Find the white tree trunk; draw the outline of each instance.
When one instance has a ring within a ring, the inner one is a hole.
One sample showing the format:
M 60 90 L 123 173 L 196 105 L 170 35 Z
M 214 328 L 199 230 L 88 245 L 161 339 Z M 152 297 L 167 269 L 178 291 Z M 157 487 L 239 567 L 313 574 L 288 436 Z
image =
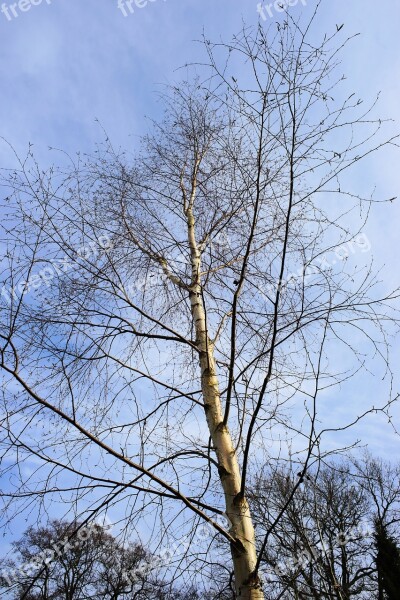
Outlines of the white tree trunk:
M 230 533 L 237 541 L 236 547 L 232 545 L 231 550 L 233 562 L 237 594 L 240 600 L 265 600 L 258 576 L 253 576 L 257 558 L 256 553 L 254 529 L 248 503 L 245 497 L 241 499 L 241 475 L 236 453 L 228 427 L 224 425 L 214 353 L 214 349 L 208 336 L 205 311 L 202 295 L 200 276 L 201 259 L 195 236 L 195 226 L 192 210 L 187 210 L 189 241 L 191 250 L 192 272 L 193 283 L 190 294 L 191 309 L 196 333 L 196 342 L 200 355 L 201 383 L 206 417 L 209 430 L 219 466 L 218 470 L 225 497 L 226 513 L 231 523 Z

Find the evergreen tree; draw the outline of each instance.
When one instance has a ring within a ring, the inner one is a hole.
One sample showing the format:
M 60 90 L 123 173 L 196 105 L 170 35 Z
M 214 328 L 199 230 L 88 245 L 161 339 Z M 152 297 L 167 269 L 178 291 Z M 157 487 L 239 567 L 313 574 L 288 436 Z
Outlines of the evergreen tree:
M 379 600 L 400 600 L 400 551 L 394 539 L 389 535 L 386 527 L 381 523 L 377 521 L 375 524 L 375 540 L 377 552 L 376 557 L 376 563 L 378 572 L 379 588 Z

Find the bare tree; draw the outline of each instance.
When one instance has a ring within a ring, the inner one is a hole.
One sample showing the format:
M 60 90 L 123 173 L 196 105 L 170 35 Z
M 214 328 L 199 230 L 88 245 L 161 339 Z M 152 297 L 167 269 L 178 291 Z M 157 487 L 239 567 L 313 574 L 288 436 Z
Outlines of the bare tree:
M 400 523 L 400 464 L 389 462 L 373 456 L 367 452 L 362 459 L 354 460 L 355 472 L 358 478 L 360 487 L 362 487 L 368 495 L 372 503 L 372 507 L 374 520 L 378 521 L 382 527 L 388 529 L 393 533 Z
M 75 535 L 81 524 L 53 521 L 48 526 L 35 528 L 31 527 L 25 532 L 22 538 L 13 544 L 15 560 L 9 561 L 7 570 L 3 570 L 1 587 L 8 593 L 7 597 L 19 600 L 25 597 L 29 600 L 82 600 L 86 598 L 92 598 L 108 600 L 152 600 L 156 597 L 162 600 L 201 600 L 194 588 L 179 591 L 162 578 L 157 568 L 149 569 L 143 568 L 152 562 L 152 557 L 140 544 L 122 545 L 103 526 L 96 524 L 80 529 L 80 535 Z M 11 579 L 11 586 L 6 583 Z
M 67 541 L 80 524 L 54 521 L 45 527 L 29 528 L 21 539 L 13 544 L 16 557 L 15 561 L 9 563 L 8 568 L 3 575 L 4 589 L 10 589 L 10 596 L 18 600 L 25 597 L 31 600 L 47 600 L 63 598 L 67 600 L 75 600 L 92 597 L 114 600 L 125 598 L 153 598 L 157 588 L 149 577 L 136 577 L 133 584 L 127 574 L 138 570 L 141 564 L 150 558 L 144 549 L 138 544 L 127 547 L 121 546 L 114 537 L 101 526 L 97 524 L 85 529 L 85 534 L 81 539 L 74 536 L 71 544 Z M 55 543 L 59 545 L 58 552 L 53 551 Z M 11 587 L 6 581 L 11 578 Z
M 352 467 L 352 462 L 332 462 L 312 471 L 302 481 L 300 489 L 273 532 L 270 546 L 263 559 L 263 567 L 270 573 L 269 584 L 270 598 L 302 598 L 333 600 L 366 599 L 374 597 L 377 591 L 373 536 L 374 520 L 371 497 L 361 484 Z M 288 468 L 281 468 L 274 471 L 270 469 L 261 474 L 252 495 L 252 504 L 258 535 L 262 537 L 284 505 L 299 475 Z
M 268 544 L 268 534 L 257 549 L 246 491 L 257 466 L 269 460 L 275 440 L 295 451 L 302 474 L 324 454 L 323 434 L 346 428 L 363 417 L 354 410 L 348 421 L 320 428 L 317 416 L 319 392 L 361 374 L 369 354 L 390 373 L 385 340 L 394 318 L 390 303 L 398 294 L 380 293 L 371 263 L 363 269 L 354 258 L 370 249 L 363 229 L 373 198 L 362 198 L 345 177 L 350 168 L 394 140 L 381 133 L 386 123 L 374 118 L 374 103 L 367 108 L 355 95 L 342 89 L 337 60 L 343 33 L 321 36 L 315 15 L 304 27 L 290 20 L 270 31 L 245 29 L 229 43 L 214 44 L 205 38 L 206 64 L 197 67 L 197 76 L 169 91 L 165 99 L 165 117 L 144 141 L 140 154 L 132 157 L 114 149 L 109 139 L 93 156 L 67 157 L 64 167 L 42 171 L 30 151 L 3 183 L 9 190 L 0 240 L 4 247 L 0 363 L 3 379 L 2 465 L 9 483 L 2 495 L 6 515 L 33 507 L 39 512 L 62 494 L 64 504 L 83 519 L 119 506 L 125 530 L 151 534 L 153 552 L 170 549 L 169 568 L 174 577 L 210 577 L 215 563 L 228 570 L 240 600 L 265 598 L 258 570 Z M 345 370 L 329 363 L 328 357 L 340 344 L 347 361 Z M 366 407 L 362 412 L 389 410 L 393 395 L 380 406 Z M 288 497 L 288 506 L 300 483 L 296 483 Z M 25 461 L 31 465 L 29 475 L 21 468 Z
M 384 600 L 386 593 L 388 598 L 395 597 L 399 593 L 400 579 L 400 563 L 399 559 L 400 533 L 399 527 L 400 521 L 400 465 L 378 459 L 367 453 L 362 460 L 355 460 L 356 472 L 359 478 L 359 484 L 369 496 L 372 506 L 372 518 L 374 533 L 374 557 L 376 566 L 378 587 L 377 594 L 378 600 Z

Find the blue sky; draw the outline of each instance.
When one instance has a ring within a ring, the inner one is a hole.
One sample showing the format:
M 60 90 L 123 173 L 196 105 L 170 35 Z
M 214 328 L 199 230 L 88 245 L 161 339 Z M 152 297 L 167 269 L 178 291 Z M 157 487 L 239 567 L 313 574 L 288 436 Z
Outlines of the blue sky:
M 1 57 L 0 66 L 2 77 L 0 133 L 22 148 L 29 140 L 40 146 L 59 145 L 73 149 L 90 147 L 99 134 L 94 122 L 95 117 L 99 118 L 112 137 L 127 146 L 135 142 L 127 136 L 140 133 L 147 127 L 142 118 L 146 114 L 155 115 L 157 111 L 155 92 L 160 84 L 173 81 L 177 75 L 174 71 L 185 62 L 201 57 L 201 48 L 192 42 L 200 37 L 203 26 L 210 38 L 228 37 L 240 28 L 242 17 L 250 24 L 257 22 L 256 0 L 156 0 L 125 18 L 117 6 L 117 0 L 51 0 L 50 6 L 45 1 L 9 21 L 4 14 L 0 14 Z M 386 94 L 382 105 L 391 114 L 398 110 L 399 83 L 396 77 L 399 62 L 397 25 L 400 17 L 400 5 L 395 2 L 373 2 L 369 0 L 331 0 L 325 2 L 320 19 L 321 27 L 331 29 L 335 23 L 344 23 L 348 33 L 361 31 L 362 35 L 347 56 L 347 71 L 362 93 L 383 89 Z M 304 8 L 300 2 L 291 9 L 292 13 L 311 12 L 316 0 L 309 0 Z M 277 21 L 283 16 L 276 13 Z
M 254 0 L 154 0 L 125 18 L 116 0 L 44 0 L 39 5 L 13 16 L 9 2 L 4 2 L 12 19 L 0 12 L 0 35 L 2 50 L 0 55 L 1 93 L 0 134 L 21 153 L 31 141 L 38 157 L 45 162 L 52 160 L 47 149 L 49 145 L 69 151 L 90 150 L 103 134 L 94 119 L 98 119 L 116 144 L 133 151 L 138 145 L 139 137 L 149 126 L 146 116 L 157 118 L 160 108 L 156 91 L 180 77 L 179 66 L 202 58 L 202 47 L 194 42 L 201 37 L 203 28 L 210 39 L 227 38 L 240 29 L 243 19 L 249 24 L 256 24 L 259 18 Z M 400 90 L 398 24 L 400 20 L 400 3 L 376 2 L 369 0 L 324 0 L 319 18 L 319 28 L 329 31 L 344 22 L 346 34 L 362 33 L 345 51 L 343 69 L 359 96 L 366 99 L 381 89 L 380 116 L 398 119 Z M 374 209 L 367 233 L 378 265 L 383 265 L 386 283 L 395 283 L 398 275 L 397 245 L 400 210 L 395 203 Z M 369 190 L 376 186 L 378 198 L 397 195 L 399 187 L 399 156 L 396 149 L 387 149 L 358 172 L 359 184 Z M 389 433 L 385 430 L 378 433 L 374 449 L 390 455 L 397 445 L 397 439 L 385 436 L 385 448 L 381 448 L 381 436 Z M 300 1 L 290 9 L 294 16 L 303 11 L 305 17 L 312 12 L 316 0 L 307 0 L 306 7 Z M 0 144 L 2 166 L 11 167 L 14 161 L 6 144 Z M 353 391 L 362 403 L 365 391 L 358 388 Z M 275 20 L 282 20 L 283 16 L 272 8 Z M 375 393 L 379 395 L 380 388 L 377 382 Z M 394 357 L 400 356 L 398 345 Z
M 156 118 L 159 113 L 157 92 L 162 84 L 170 83 L 180 76 L 176 70 L 185 63 L 202 59 L 201 47 L 193 41 L 199 39 L 204 29 L 210 39 L 227 38 L 240 29 L 243 17 L 248 24 L 257 24 L 256 0 L 156 0 L 124 17 L 115 0 L 52 0 L 50 4 L 45 1 L 9 20 L 0 12 L 0 52 L 1 91 L 0 134 L 20 152 L 33 142 L 38 157 L 45 162 L 51 160 L 47 151 L 48 146 L 63 148 L 70 152 L 92 149 L 95 142 L 101 140 L 102 133 L 94 119 L 99 120 L 115 144 L 132 151 L 138 146 L 138 137 L 149 127 L 145 115 Z M 367 98 L 382 90 L 380 116 L 400 119 L 399 41 L 400 3 L 392 1 L 352 0 L 325 0 L 319 19 L 320 27 L 329 31 L 344 22 L 347 34 L 361 32 L 361 36 L 345 51 L 343 68 L 360 97 Z M 387 284 L 398 281 L 398 248 L 400 205 L 394 203 L 373 211 L 367 233 L 378 265 L 385 264 L 384 273 Z M 379 197 L 391 197 L 398 194 L 400 180 L 399 151 L 388 149 L 357 174 L 360 184 L 371 189 L 375 185 Z M 368 440 L 373 451 L 389 457 L 398 455 L 398 440 L 384 420 L 374 417 L 359 429 L 359 435 Z M 383 389 L 378 380 L 365 387 L 353 388 L 352 395 L 358 405 L 380 403 Z M 2 143 L 0 147 L 1 167 L 12 167 L 13 160 L 7 145 Z M 306 7 L 299 3 L 291 8 L 294 13 L 312 11 L 314 0 L 308 0 Z M 399 362 L 399 344 L 394 347 L 394 358 Z M 276 11 L 275 18 L 279 21 L 283 17 Z M 346 411 L 347 399 L 340 410 Z

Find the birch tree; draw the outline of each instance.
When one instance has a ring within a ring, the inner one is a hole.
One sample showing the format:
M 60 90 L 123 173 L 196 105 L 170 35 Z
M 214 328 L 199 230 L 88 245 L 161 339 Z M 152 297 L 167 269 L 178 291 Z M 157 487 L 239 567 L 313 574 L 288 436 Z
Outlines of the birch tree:
M 396 396 L 389 390 L 383 402 L 366 402 L 361 411 L 350 404 L 347 417 L 330 426 L 317 419 L 320 393 L 364 374 L 369 356 L 391 383 L 387 339 L 394 321 L 393 302 L 398 294 L 382 291 L 369 259 L 371 248 L 363 227 L 375 198 L 361 193 L 346 175 L 351 168 L 398 139 L 385 134 L 385 122 L 375 117 L 375 101 L 367 107 L 345 84 L 337 57 L 346 43 L 343 30 L 322 36 L 315 14 L 304 28 L 289 19 L 269 30 L 244 28 L 230 43 L 213 43 L 204 37 L 204 63 L 188 67 L 188 77 L 163 95 L 165 113 L 133 155 L 114 148 L 108 137 L 93 155 L 60 156 L 61 166 L 44 169 L 35 162 L 32 147 L 14 171 L 6 172 L 1 242 L 4 249 L 1 292 L 2 462 L 6 486 L 1 496 L 6 523 L 25 509 L 40 518 L 44 511 L 57 511 L 57 518 L 89 520 L 103 513 L 117 514 L 123 536 L 132 531 L 149 540 L 152 553 L 168 553 L 168 570 L 176 579 L 204 580 L 204 596 L 209 598 L 214 565 L 220 564 L 240 600 L 264 599 L 260 563 L 268 544 L 268 536 L 257 545 L 246 491 L 259 466 L 285 453 L 293 453 L 302 473 L 327 453 L 325 436 L 349 427 L 370 412 L 388 411 Z M 340 366 L 329 357 L 340 355 Z

